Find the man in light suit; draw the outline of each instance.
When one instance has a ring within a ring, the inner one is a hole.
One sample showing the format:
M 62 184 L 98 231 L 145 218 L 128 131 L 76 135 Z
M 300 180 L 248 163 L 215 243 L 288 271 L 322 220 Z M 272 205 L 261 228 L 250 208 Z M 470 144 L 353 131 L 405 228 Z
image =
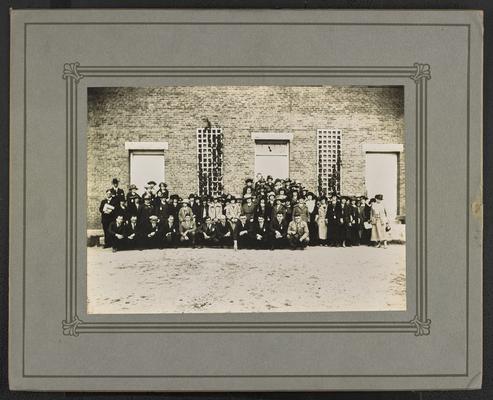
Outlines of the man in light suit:
M 187 214 L 184 218 L 184 220 L 179 224 L 180 242 L 184 245 L 192 245 L 193 248 L 195 248 L 196 232 L 196 226 L 194 221 L 191 216 Z
M 290 222 L 288 226 L 287 238 L 291 248 L 292 249 L 300 248 L 303 249 L 308 245 L 309 241 L 309 229 L 307 223 L 303 221 L 300 215 L 295 214 L 293 221 Z

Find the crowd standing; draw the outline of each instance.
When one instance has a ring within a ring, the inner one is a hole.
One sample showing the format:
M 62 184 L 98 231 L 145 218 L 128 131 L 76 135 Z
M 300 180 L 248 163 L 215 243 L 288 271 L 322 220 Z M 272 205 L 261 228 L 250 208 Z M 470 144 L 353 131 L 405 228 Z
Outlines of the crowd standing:
M 230 194 L 218 196 L 201 196 L 192 193 L 186 199 L 174 194 L 170 195 L 165 182 L 149 181 L 142 192 L 134 185 L 130 185 L 126 194 L 119 186 L 119 180 L 115 177 L 99 207 L 104 234 L 105 246 L 114 250 L 189 247 L 231 247 L 235 249 L 303 249 L 307 246 L 320 246 L 345 247 L 367 245 L 386 248 L 390 229 L 382 194 L 377 194 L 373 199 L 365 196 L 350 197 L 331 194 L 318 196 L 307 190 L 297 180 L 265 178 L 258 174 L 255 181 L 247 177 L 241 196 L 236 197 Z

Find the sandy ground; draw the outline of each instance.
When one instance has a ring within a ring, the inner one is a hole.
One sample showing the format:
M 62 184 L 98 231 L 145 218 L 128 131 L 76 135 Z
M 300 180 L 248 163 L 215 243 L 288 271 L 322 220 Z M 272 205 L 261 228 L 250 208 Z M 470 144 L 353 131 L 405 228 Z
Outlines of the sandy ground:
M 113 252 L 109 249 L 88 247 L 88 313 L 182 313 L 347 311 L 406 310 L 405 283 L 405 245 L 392 245 L 386 249 L 365 247 L 343 248 L 312 247 L 302 251 L 281 250 L 277 251 L 260 250 L 202 249 L 177 249 Z

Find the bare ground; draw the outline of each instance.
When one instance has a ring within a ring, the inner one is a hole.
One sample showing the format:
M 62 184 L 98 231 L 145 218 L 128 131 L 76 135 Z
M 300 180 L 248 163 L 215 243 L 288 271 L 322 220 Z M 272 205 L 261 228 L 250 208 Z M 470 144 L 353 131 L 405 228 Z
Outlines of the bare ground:
M 349 311 L 406 310 L 405 245 L 392 245 L 386 249 L 365 247 L 341 248 L 312 247 L 302 251 L 279 250 L 275 251 L 262 250 L 200 249 L 177 249 L 113 252 L 109 249 L 88 247 L 88 312 L 109 314 L 142 313 L 200 313 L 257 312 Z

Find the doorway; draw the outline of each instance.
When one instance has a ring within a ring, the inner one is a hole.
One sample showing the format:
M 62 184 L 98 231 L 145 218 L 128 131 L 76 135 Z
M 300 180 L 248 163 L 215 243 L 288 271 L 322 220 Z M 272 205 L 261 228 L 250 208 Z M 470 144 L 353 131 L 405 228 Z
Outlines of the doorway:
M 388 152 L 366 152 L 366 171 L 365 175 L 367 194 L 369 198 L 373 197 L 377 194 L 382 194 L 384 199 L 383 202 L 385 204 L 389 219 L 393 221 L 398 213 L 398 153 Z
M 285 140 L 282 141 L 278 140 L 255 140 L 255 177 L 259 172 L 265 178 L 269 175 L 276 179 L 276 178 L 285 179 L 289 177 L 289 141 Z
M 144 187 L 148 182 L 152 180 L 158 184 L 165 181 L 165 173 L 164 152 L 157 150 L 135 150 L 130 152 L 130 183 L 136 185 L 139 193 L 144 193 Z

